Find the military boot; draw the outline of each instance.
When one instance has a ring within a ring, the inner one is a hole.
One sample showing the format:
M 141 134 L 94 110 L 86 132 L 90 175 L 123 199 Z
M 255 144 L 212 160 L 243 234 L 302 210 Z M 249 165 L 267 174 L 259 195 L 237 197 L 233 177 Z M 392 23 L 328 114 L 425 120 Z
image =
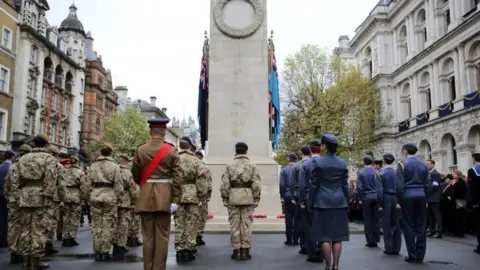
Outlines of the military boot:
M 19 260 L 19 256 L 15 253 L 11 253 L 10 260 L 10 264 L 16 264 L 22 262 Z
M 202 236 L 197 236 L 196 241 L 196 245 L 198 246 L 202 246 L 206 244 L 204 241 Z
M 240 251 L 240 256 L 242 260 L 249 260 L 251 259 L 250 250 L 251 249 L 245 248 L 241 248 Z
M 241 260 L 241 258 L 240 249 L 234 249 L 232 255 L 231 254 L 231 259 L 236 260 Z
M 37 270 L 44 270 L 49 268 L 49 264 L 45 262 L 42 262 L 40 257 L 36 257 L 32 258 L 32 269 Z
M 191 250 L 186 250 L 185 252 L 186 256 L 185 254 L 186 260 L 187 262 L 194 261 L 196 259 L 193 251 Z
M 58 250 L 54 249 L 53 244 L 51 243 L 47 243 L 45 247 L 45 255 L 47 256 L 51 256 L 58 253 Z
M 126 246 L 129 247 L 134 247 L 133 241 L 134 241 L 133 237 L 128 237 L 127 240 Z
M 74 239 L 63 239 L 62 244 L 63 247 L 70 247 L 74 246 L 73 242 L 71 241 Z
M 101 260 L 99 260 L 103 262 L 107 262 L 111 261 L 112 258 L 111 257 L 109 253 L 102 253 L 101 256 Z
M 23 256 L 22 270 L 31 270 L 32 265 L 31 256 Z
M 125 254 L 127 254 L 129 250 L 124 247 L 120 246 L 116 246 L 113 251 L 112 256 L 115 260 L 123 260 L 125 258 Z
M 62 239 L 62 233 L 57 233 L 57 241 L 62 241 L 63 237 Z
M 185 251 L 181 250 L 179 251 L 177 251 L 176 258 L 177 262 L 180 263 L 186 262 L 186 256 Z
M 72 238 L 71 240 L 73 245 L 74 246 L 78 246 L 79 244 L 76 240 Z

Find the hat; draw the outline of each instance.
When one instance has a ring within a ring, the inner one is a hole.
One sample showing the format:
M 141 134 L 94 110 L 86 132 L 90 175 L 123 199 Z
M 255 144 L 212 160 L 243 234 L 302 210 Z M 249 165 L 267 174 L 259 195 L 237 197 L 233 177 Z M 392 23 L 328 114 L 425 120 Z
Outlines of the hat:
M 316 139 L 314 140 L 313 140 L 308 144 L 311 146 L 315 147 L 319 147 L 321 145 L 321 141 Z
M 193 145 L 193 143 L 190 137 L 186 136 L 184 136 L 179 139 L 187 142 L 191 145 Z
M 113 145 L 109 143 L 105 142 L 102 146 L 101 149 L 103 149 L 107 148 L 113 151 L 114 149 Z
M 153 119 L 148 119 L 149 128 L 151 129 L 156 128 L 166 128 L 168 123 L 170 122 L 170 119 L 168 118 L 151 118 Z
M 337 137 L 332 134 L 328 133 L 324 133 L 321 138 L 321 143 L 324 144 L 329 144 L 338 145 L 338 141 Z
M 79 162 L 79 160 L 78 156 L 74 155 L 70 156 L 70 163 L 75 163 Z
M 58 148 L 53 145 L 49 145 L 48 147 L 48 151 L 49 151 L 53 154 L 59 154 L 59 152 L 60 152 Z
M 417 146 L 413 143 L 406 143 L 403 147 L 404 150 L 410 150 L 415 152 L 419 151 L 418 150 Z
M 19 152 L 22 153 L 28 153 L 32 151 L 32 149 L 29 145 L 25 144 L 21 145 L 19 148 Z
M 383 155 L 383 159 L 394 161 L 395 161 L 395 157 L 391 154 L 390 153 L 386 153 Z
M 248 145 L 246 143 L 242 142 L 237 142 L 235 145 L 235 149 L 239 149 L 248 150 Z
M 40 140 L 46 142 L 47 144 L 49 143 L 49 139 L 48 138 L 45 134 L 41 133 L 39 134 L 37 134 L 34 138 L 33 140 L 35 141 L 36 140 Z
M 197 151 L 196 150 L 195 155 L 202 157 L 204 157 L 203 153 L 201 151 Z
M 14 151 L 10 150 L 6 150 L 4 155 L 6 159 L 7 158 L 10 158 L 17 155 L 16 154 Z
M 295 153 L 291 153 L 289 154 L 288 155 L 288 160 L 290 161 L 294 161 L 298 160 L 298 158 L 296 154 Z

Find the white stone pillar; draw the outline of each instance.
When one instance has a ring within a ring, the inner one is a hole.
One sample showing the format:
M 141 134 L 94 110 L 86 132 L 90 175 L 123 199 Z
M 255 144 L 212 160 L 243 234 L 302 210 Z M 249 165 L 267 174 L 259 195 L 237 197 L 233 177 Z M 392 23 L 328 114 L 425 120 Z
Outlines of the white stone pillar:
M 410 13 L 407 17 L 407 27 L 408 47 L 408 58 L 410 59 L 415 53 L 415 37 L 414 24 L 413 15 L 411 14 Z
M 456 27 L 457 23 L 456 23 L 458 18 L 457 15 L 456 7 L 458 2 L 460 2 L 457 0 L 449 0 L 449 2 L 450 18 L 451 22 L 449 26 L 447 31 L 449 31 L 455 27 Z
M 433 76 L 434 83 L 433 87 L 435 92 L 434 97 L 435 95 L 435 99 L 434 103 L 436 107 L 437 106 L 441 105 L 442 99 L 442 92 L 440 87 L 439 74 L 438 60 L 435 59 L 432 63 L 432 68 L 433 72 L 432 76 Z
M 422 112 L 419 111 L 421 110 L 420 105 L 420 100 L 418 90 L 418 73 L 414 73 L 412 76 L 411 93 L 412 113 L 415 117 Z
M 460 80 L 461 82 L 460 72 L 459 57 L 459 53 L 457 49 L 455 49 L 453 50 L 454 54 L 454 62 L 455 60 L 454 70 L 456 95 L 457 96 L 456 99 L 458 99 L 462 96 L 461 87 Z
M 398 83 L 394 86 L 395 96 L 395 102 L 393 102 L 393 103 L 395 107 L 395 118 L 397 123 L 401 121 L 404 121 L 402 120 L 403 116 L 402 114 L 401 95 L 401 89 Z
M 398 41 L 398 37 L 397 30 L 395 27 L 393 30 L 393 42 L 392 46 L 393 50 L 393 65 L 395 70 L 399 64 L 399 60 L 398 62 L 399 56 L 399 52 L 397 43 Z
M 466 74 L 465 55 L 465 49 L 463 44 L 459 44 L 457 48 L 458 52 L 458 61 L 459 73 L 460 79 L 459 77 L 460 85 L 460 92 L 462 96 L 468 94 L 467 85 Z
M 463 174 L 467 175 L 467 171 L 472 165 L 472 152 L 475 151 L 475 144 L 463 143 L 465 144 L 460 144 L 456 146 L 457 156 L 457 164 L 458 170 L 460 170 Z
M 434 64 L 435 63 L 431 63 L 429 66 L 430 91 L 430 95 L 431 101 L 432 109 L 438 106 L 439 105 L 437 102 L 437 89 L 435 86 Z

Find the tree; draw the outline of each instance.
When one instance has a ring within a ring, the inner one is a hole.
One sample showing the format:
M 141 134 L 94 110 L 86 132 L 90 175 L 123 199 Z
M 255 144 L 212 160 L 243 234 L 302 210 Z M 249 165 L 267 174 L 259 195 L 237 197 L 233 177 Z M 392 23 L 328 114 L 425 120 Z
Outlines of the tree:
M 379 116 L 380 106 L 378 89 L 354 67 L 345 65 L 340 59 L 315 45 L 305 45 L 296 53 L 286 58 L 283 71 L 282 90 L 284 96 L 283 103 L 283 118 L 281 138 L 278 161 L 282 162 L 280 156 L 284 156 L 291 152 L 297 152 L 301 146 L 314 138 L 318 138 L 325 132 L 333 133 L 338 137 L 340 145 L 338 155 L 349 161 L 352 165 L 356 165 L 364 149 L 372 149 L 375 129 L 381 125 L 381 120 Z
M 105 118 L 105 122 L 102 136 L 100 141 L 96 141 L 89 144 L 88 149 L 89 156 L 91 157 L 91 161 L 94 161 L 99 155 L 99 149 L 104 142 L 110 143 L 114 146 L 116 155 L 123 153 L 130 153 L 130 148 L 146 143 L 149 138 L 149 131 L 146 119 L 144 117 L 136 108 L 128 108 L 123 112 L 118 111 Z

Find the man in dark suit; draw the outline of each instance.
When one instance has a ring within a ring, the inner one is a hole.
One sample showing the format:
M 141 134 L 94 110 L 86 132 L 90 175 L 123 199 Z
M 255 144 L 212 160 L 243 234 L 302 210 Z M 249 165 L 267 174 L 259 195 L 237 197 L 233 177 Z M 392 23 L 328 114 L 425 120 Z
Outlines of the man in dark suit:
M 403 145 L 403 151 L 406 158 L 398 164 L 397 175 L 397 198 L 399 199 L 402 212 L 402 217 L 403 231 L 408 254 L 404 261 L 411 263 L 422 263 L 426 252 L 426 233 L 427 211 L 426 207 L 427 201 L 427 192 L 430 185 L 430 174 L 426 163 L 415 156 L 418 150 L 417 145 L 410 143 Z
M 441 186 L 441 176 L 439 172 L 435 168 L 435 161 L 431 159 L 426 162 L 430 173 L 431 185 L 429 190 L 428 199 L 428 217 L 430 224 L 430 231 L 428 237 L 438 238 L 442 238 L 442 216 L 440 210 L 440 200 L 442 191 Z
M 290 179 L 294 169 L 295 162 L 299 159 L 295 153 L 292 153 L 288 155 L 289 164 L 283 168 L 280 174 L 279 184 L 280 196 L 282 206 L 285 217 L 285 228 L 286 240 L 284 244 L 290 246 L 294 245 L 298 245 L 298 239 L 295 232 L 294 227 L 295 226 L 294 222 L 296 210 L 296 203 L 293 197 L 290 183 Z
M 469 187 L 472 206 L 474 213 L 475 222 L 477 239 L 477 248 L 473 250 L 475 253 L 480 254 L 480 153 L 473 153 L 472 156 L 474 166 L 468 170 L 467 177 L 468 175 L 468 179 L 467 179 Z

